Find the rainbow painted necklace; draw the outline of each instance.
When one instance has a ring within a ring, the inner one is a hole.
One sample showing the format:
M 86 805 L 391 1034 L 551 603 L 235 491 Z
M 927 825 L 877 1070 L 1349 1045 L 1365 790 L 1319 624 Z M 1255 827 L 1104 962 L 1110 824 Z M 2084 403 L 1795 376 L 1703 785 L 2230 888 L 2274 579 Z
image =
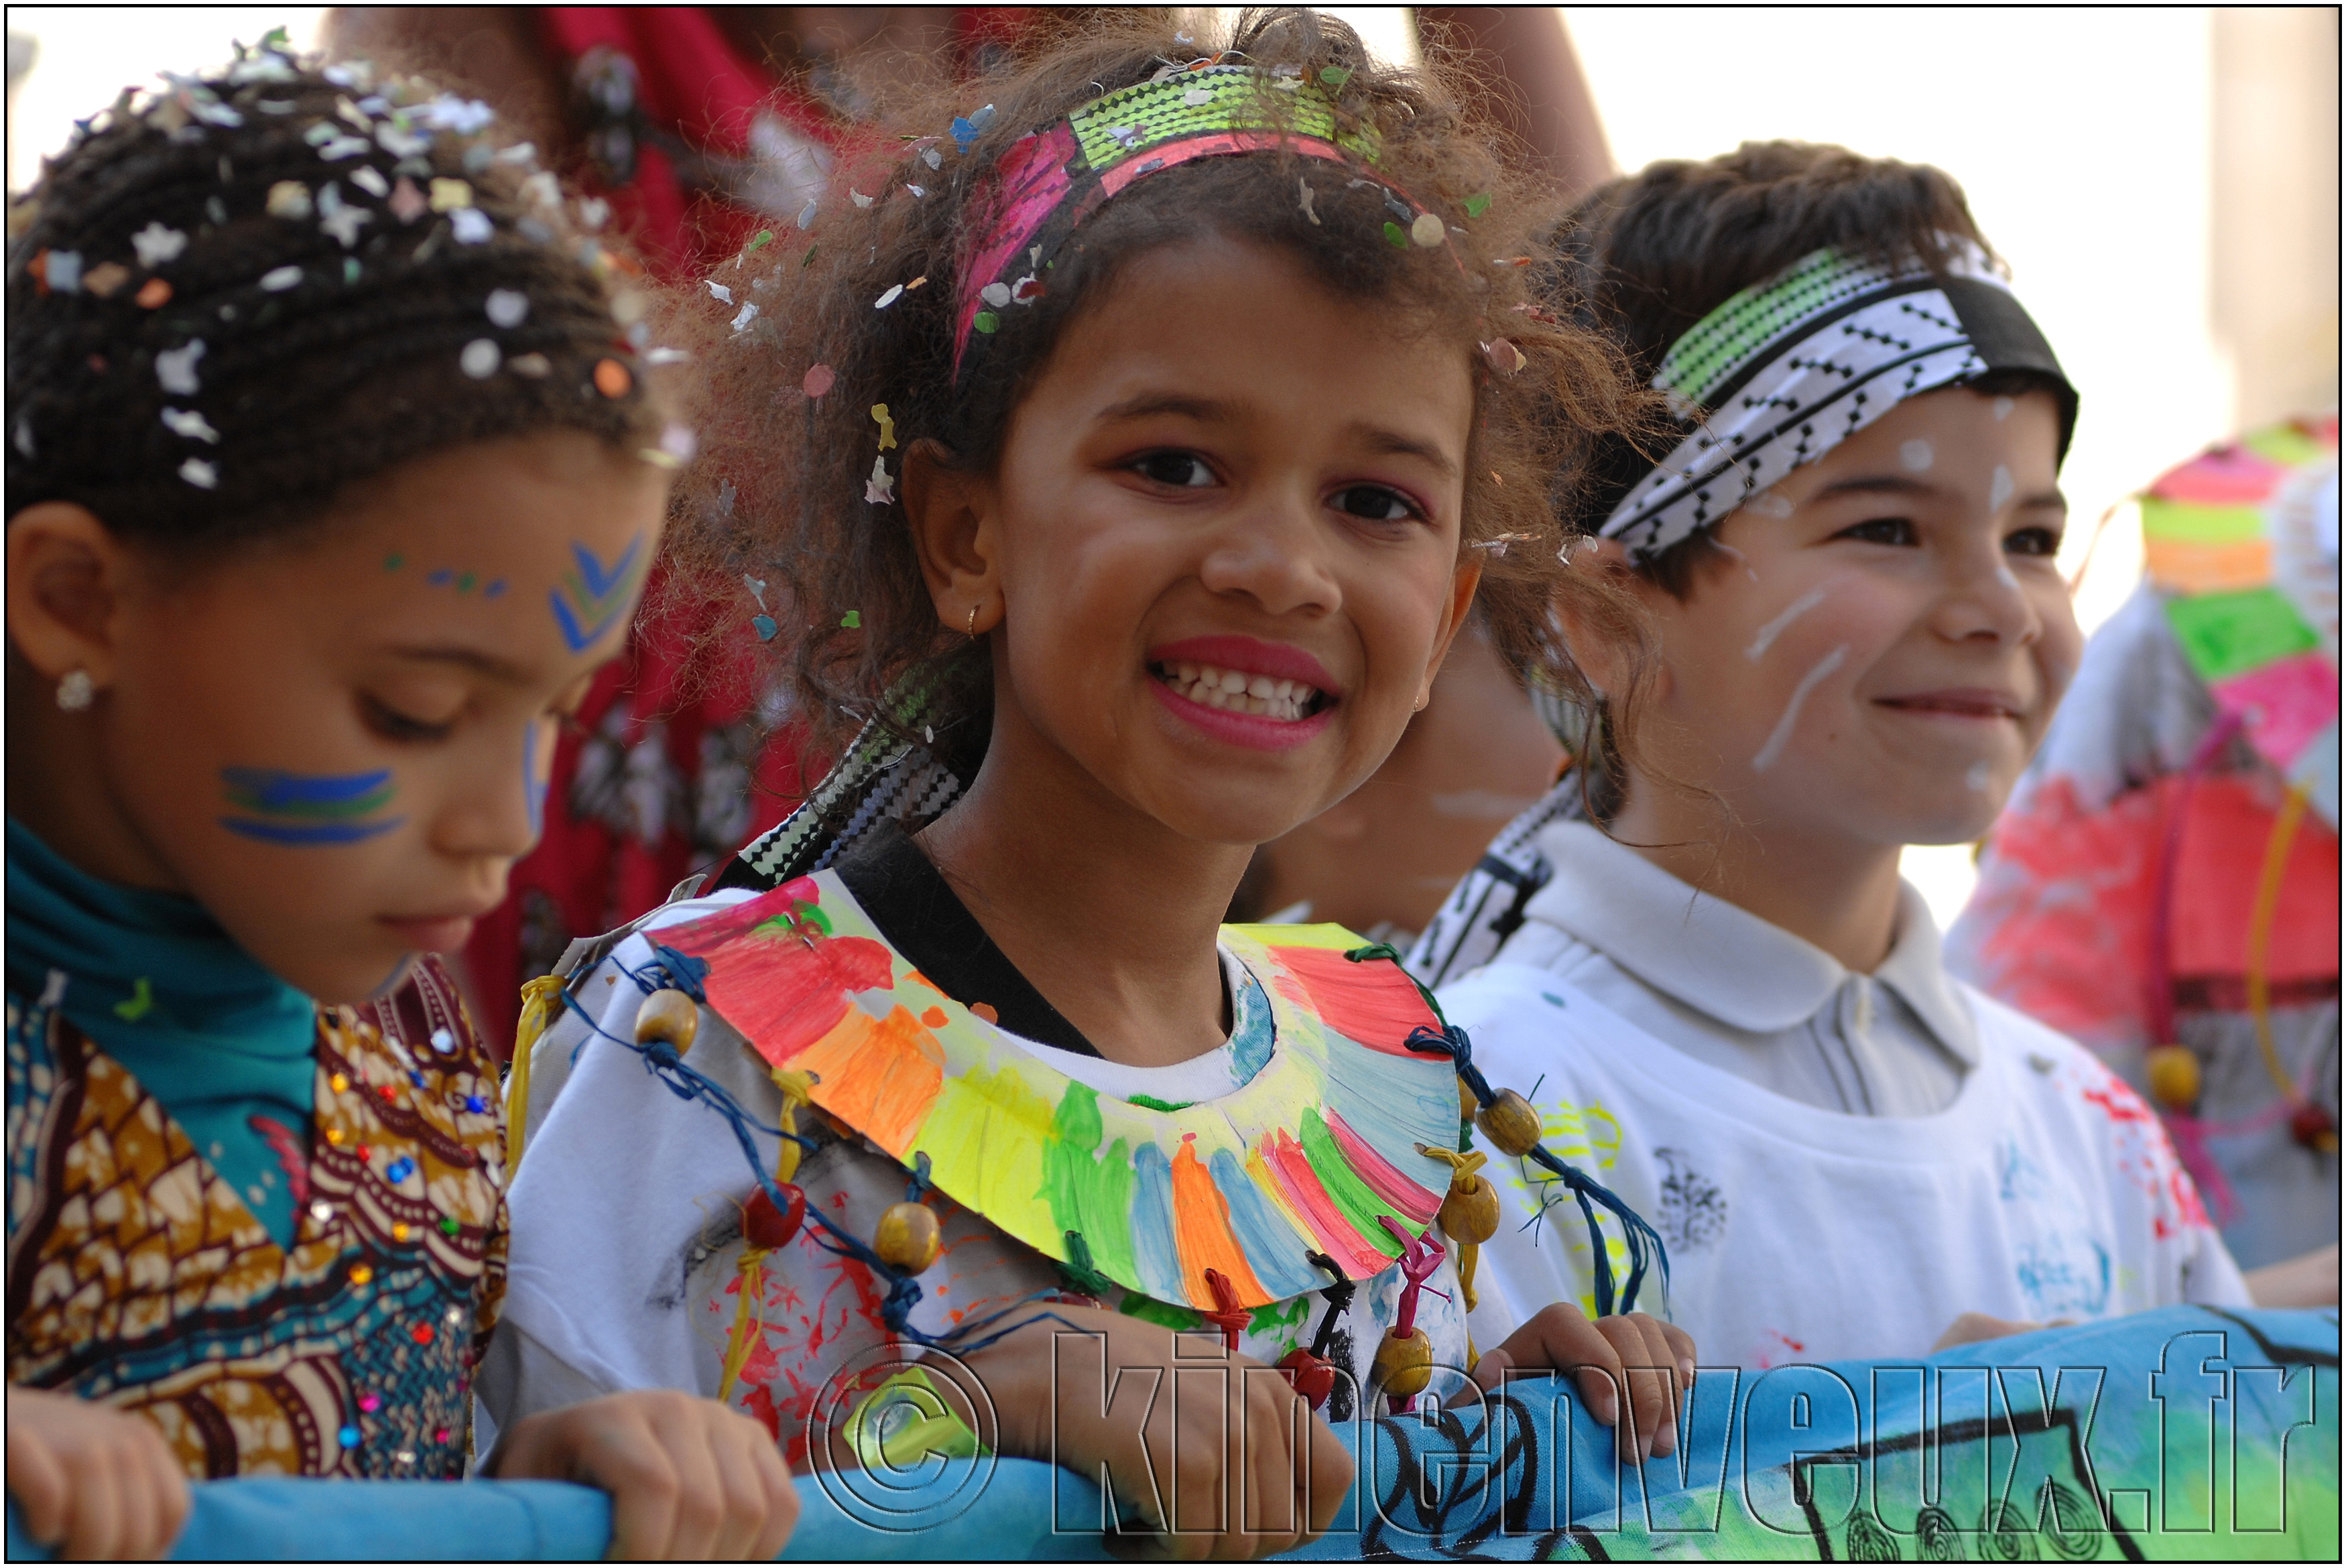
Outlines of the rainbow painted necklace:
M 932 1185 L 1048 1257 L 1088 1266 L 1131 1290 L 1209 1311 L 1219 1305 L 1206 1276 L 1216 1269 L 1248 1308 L 1291 1298 L 1328 1284 L 1310 1254 L 1326 1254 L 1353 1280 L 1384 1273 L 1403 1252 L 1383 1220 L 1422 1237 L 1442 1206 L 1451 1170 L 1418 1149 L 1456 1146 L 1461 1101 L 1453 1063 L 1405 1049 L 1411 1033 L 1440 1023 L 1409 978 L 1391 960 L 1349 961 L 1363 941 L 1338 926 L 1223 928 L 1222 942 L 1264 986 L 1276 1035 L 1270 1058 L 1249 1083 L 1220 1097 L 1169 1111 L 1115 1099 L 1062 1074 L 1019 1047 L 1005 1031 L 940 992 L 888 942 L 833 872 L 826 870 L 662 934 L 663 944 L 707 962 L 707 1001 L 775 1070 L 813 1073 L 812 1101 L 909 1167 L 926 1156 Z

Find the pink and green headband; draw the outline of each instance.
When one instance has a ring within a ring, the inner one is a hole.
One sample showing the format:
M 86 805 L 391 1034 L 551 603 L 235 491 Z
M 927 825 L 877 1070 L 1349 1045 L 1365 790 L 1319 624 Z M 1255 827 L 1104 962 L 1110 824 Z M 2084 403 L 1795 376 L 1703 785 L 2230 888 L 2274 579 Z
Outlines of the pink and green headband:
M 996 165 L 999 188 L 983 239 L 962 270 L 955 324 L 954 374 L 957 382 L 974 336 L 983 341 L 1001 330 L 1009 309 L 1028 304 L 1046 292 L 1044 275 L 1061 247 L 1077 227 L 1139 178 L 1201 158 L 1277 149 L 1341 164 L 1372 178 L 1378 148 L 1373 130 L 1340 131 L 1334 105 L 1320 87 L 1285 67 L 1266 74 L 1243 65 L 1198 66 L 1107 94 L 1049 127 L 1015 142 Z M 1414 222 L 1425 213 L 1383 180 L 1374 180 L 1388 192 L 1388 205 Z M 1265 93 L 1280 93 L 1290 107 L 1275 119 L 1265 112 Z

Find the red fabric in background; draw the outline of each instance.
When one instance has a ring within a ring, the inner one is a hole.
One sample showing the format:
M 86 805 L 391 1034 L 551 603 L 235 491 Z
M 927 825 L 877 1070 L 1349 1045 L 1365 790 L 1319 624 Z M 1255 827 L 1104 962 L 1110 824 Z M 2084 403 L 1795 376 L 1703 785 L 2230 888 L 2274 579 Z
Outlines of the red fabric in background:
M 2099 812 L 2082 809 L 2066 779 L 2055 779 L 2025 811 L 2009 812 L 1995 827 L 1995 864 L 1977 896 L 1996 919 L 1982 958 L 1994 978 L 1994 993 L 2051 1026 L 2100 1047 L 2147 1040 L 2152 920 L 2168 820 L 2182 780 L 2169 776 L 2120 796 Z M 2248 932 L 2281 789 L 2266 775 L 2218 775 L 2202 779 L 2191 794 L 2180 840 L 2171 917 L 2169 972 L 2178 983 L 2234 983 L 2246 972 Z M 2287 860 L 2268 948 L 2267 979 L 2279 990 L 2335 984 L 2340 972 L 2339 840 L 2317 816 L 2300 820 Z
M 625 728 L 612 738 L 627 756 L 648 744 L 660 748 L 688 806 L 700 780 L 703 742 L 713 731 L 752 718 L 758 695 L 758 647 L 744 613 L 729 679 L 694 688 L 685 656 L 713 612 L 647 614 L 639 620 L 626 652 L 598 675 L 574 726 L 566 729 L 554 756 L 541 840 L 513 870 L 506 901 L 479 922 L 464 955 L 483 1034 L 499 1058 L 508 1055 L 517 1021 L 519 986 L 551 958 L 552 939 L 524 928 L 533 911 L 541 928 L 549 908 L 568 937 L 596 935 L 656 907 L 678 881 L 781 820 L 803 794 L 795 730 L 787 728 L 766 741 L 755 763 L 749 827 L 732 845 L 696 845 L 688 826 L 666 820 L 648 837 L 572 809 L 582 749 L 621 702 L 627 704 Z M 764 107 L 803 134 L 820 136 L 826 118 L 737 52 L 700 7 L 549 7 L 536 14 L 542 37 L 566 81 L 575 61 L 597 46 L 612 46 L 635 61 L 644 117 L 696 146 L 735 156 L 744 152 L 756 112 Z M 663 280 L 687 280 L 738 249 L 762 222 L 759 216 L 683 188 L 667 154 L 648 145 L 638 148 L 637 178 L 626 188 L 602 192 L 613 203 L 612 230 L 627 237 Z M 657 606 L 665 579 L 655 573 L 646 601 Z

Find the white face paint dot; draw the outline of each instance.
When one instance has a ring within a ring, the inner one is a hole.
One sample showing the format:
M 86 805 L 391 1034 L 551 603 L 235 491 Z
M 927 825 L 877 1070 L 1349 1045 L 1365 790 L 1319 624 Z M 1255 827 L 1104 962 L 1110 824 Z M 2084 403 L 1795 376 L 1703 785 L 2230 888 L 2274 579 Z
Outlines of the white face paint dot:
M 1934 461 L 1934 451 L 1931 443 L 1926 440 L 1913 439 L 1902 443 L 1900 449 L 1901 464 L 1910 473 L 1923 473 L 1931 469 Z
M 1998 396 L 1994 400 L 1992 407 L 1994 418 L 1999 422 L 2005 420 L 2015 406 L 2014 399 L 2004 396 Z
M 1990 764 L 1983 759 L 1971 765 L 1964 776 L 1964 782 L 1967 789 L 1975 792 L 1984 792 L 1990 788 L 1992 770 Z
M 1790 500 L 1771 489 L 1760 494 L 1746 504 L 1746 509 L 1759 515 L 1772 518 L 1781 518 L 1790 516 L 1794 509 Z
M 2008 467 L 1998 463 L 1993 472 L 1989 502 L 1991 512 L 2000 512 L 2014 494 L 2015 484 Z
M 460 368 L 468 378 L 484 381 L 495 373 L 502 361 L 501 350 L 493 340 L 478 339 L 468 343 L 460 353 Z

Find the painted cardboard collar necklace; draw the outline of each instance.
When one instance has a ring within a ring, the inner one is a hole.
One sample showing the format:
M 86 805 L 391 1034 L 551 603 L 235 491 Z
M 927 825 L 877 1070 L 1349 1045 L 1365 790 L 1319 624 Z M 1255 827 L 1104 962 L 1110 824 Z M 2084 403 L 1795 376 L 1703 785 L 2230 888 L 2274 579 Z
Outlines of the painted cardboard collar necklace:
M 1247 1084 L 1220 1097 L 1169 1111 L 1120 1100 L 1072 1079 L 1017 1046 L 1004 1031 L 936 989 L 883 937 L 833 872 L 821 871 L 663 934 L 664 944 L 708 963 L 707 1001 L 777 1071 L 814 1073 L 813 1102 L 910 1167 L 924 1156 L 933 1186 L 1049 1257 L 1088 1267 L 1132 1290 L 1208 1312 L 1223 1307 L 1209 1274 L 1219 1273 L 1246 1308 L 1289 1299 L 1327 1285 L 1313 1253 L 1331 1257 L 1352 1280 L 1383 1274 L 1425 1230 L 1442 1207 L 1451 1171 L 1418 1148 L 1454 1146 L 1461 1121 L 1457 1075 L 1451 1061 L 1410 1050 L 1403 1042 L 1439 1021 L 1397 963 L 1347 960 L 1360 940 L 1338 927 L 1225 928 L 1222 939 L 1270 996 L 1276 1041 L 1270 1059 Z

